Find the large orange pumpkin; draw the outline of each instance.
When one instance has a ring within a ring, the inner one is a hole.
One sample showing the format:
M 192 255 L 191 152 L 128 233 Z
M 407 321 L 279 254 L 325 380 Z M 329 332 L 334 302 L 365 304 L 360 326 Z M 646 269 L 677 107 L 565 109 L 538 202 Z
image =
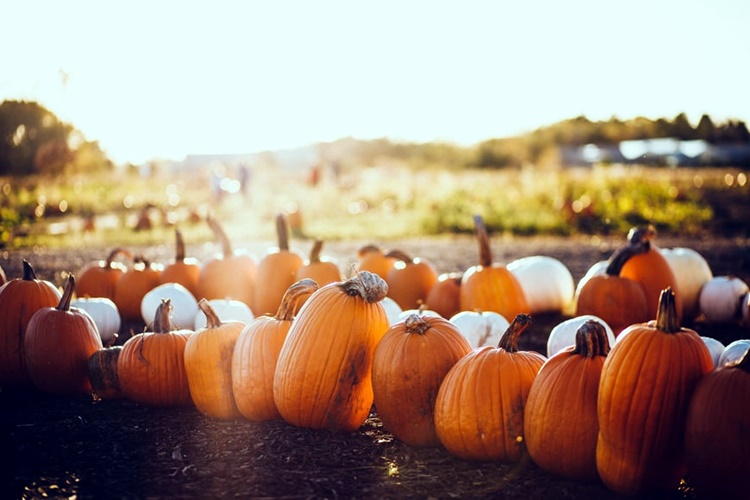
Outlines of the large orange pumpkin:
M 170 316 L 173 307 L 170 299 L 163 299 L 156 311 L 152 326 L 152 331 L 137 334 L 126 341 L 119 356 L 117 365 L 119 381 L 125 396 L 132 401 L 148 406 L 167 407 L 192 405 L 184 359 L 185 347 L 192 331 L 176 329 L 171 323 Z
M 481 216 L 475 214 L 474 218 L 476 233 L 479 245 L 479 264 L 470 267 L 464 272 L 460 289 L 460 302 L 461 310 L 473 311 L 477 310 L 497 312 L 506 318 L 512 318 L 521 313 L 528 313 L 529 309 L 523 289 L 515 276 L 504 264 L 493 262 L 489 236 Z
M 686 470 L 684 449 L 685 425 L 689 401 L 700 379 L 714 367 L 711 356 L 703 341 L 695 331 L 678 326 L 674 292 L 665 288 L 660 298 L 656 319 L 649 322 L 630 326 L 622 332 L 603 365 L 598 397 L 598 415 L 600 428 L 596 453 L 597 469 L 604 484 L 617 493 L 634 494 L 675 491 Z
M 183 285 L 198 300 L 198 284 L 200 276 L 201 268 L 200 262 L 194 258 L 186 257 L 185 245 L 182 233 L 177 227 L 175 230 L 176 246 L 175 257 L 174 261 L 165 266 L 160 275 L 160 283 L 177 283 Z
M 274 376 L 279 354 L 292 323 L 300 306 L 318 287 L 316 282 L 308 278 L 300 280 L 289 288 L 283 298 L 275 316 L 264 315 L 256 318 L 246 325 L 240 334 L 234 350 L 232 362 L 232 385 L 235 401 L 240 412 L 245 418 L 255 421 L 273 420 L 281 418 L 274 402 L 273 391 Z
M 151 290 L 160 284 L 160 275 L 162 266 L 149 262 L 140 255 L 134 258 L 135 264 L 125 273 L 121 277 L 117 282 L 113 300 L 121 316 L 125 320 L 142 320 L 141 307 L 141 303 L 144 296 Z
M 110 252 L 105 260 L 96 261 L 86 265 L 79 271 L 76 277 L 76 294 L 80 297 L 103 297 L 112 300 L 114 299 L 116 285 L 119 280 L 127 271 L 128 267 L 117 259 L 125 259 L 129 262 L 132 262 L 133 256 L 131 252 L 124 248 L 115 248 Z
M 457 328 L 445 318 L 433 316 L 421 316 L 415 313 L 390 328 L 379 342 L 373 355 L 372 378 L 375 407 L 385 428 L 397 438 L 411 446 L 440 446 L 440 441 L 436 433 L 433 416 L 435 400 L 442 380 L 457 361 L 471 351 L 469 343 Z
M 387 275 L 386 280 L 388 287 L 388 295 L 404 310 L 418 309 L 425 301 L 429 292 L 438 280 L 438 273 L 432 264 L 428 261 L 417 257 L 412 257 L 401 250 L 392 250 L 385 256 L 397 259 Z
M 463 459 L 488 461 L 493 460 L 517 461 L 524 452 L 524 409 L 529 391 L 537 373 L 546 360 L 541 354 L 530 351 L 519 351 L 517 345 L 518 336 L 531 324 L 531 316 L 520 314 L 514 318 L 497 347 L 487 346 L 475 349 L 457 362 L 444 378 L 435 401 L 435 426 L 439 439 L 448 452 Z
M 66 286 L 57 307 L 45 307 L 36 311 L 29 321 L 24 338 L 24 347 L 29 377 L 35 387 L 44 393 L 63 396 L 86 395 L 92 391 L 87 366 L 89 357 L 95 352 L 103 347 L 98 330 L 93 320 L 85 311 L 69 307 L 75 288 L 75 280 L 73 275 L 69 275 Z
M 597 412 L 597 397 L 602 367 L 610 348 L 605 328 L 600 322 L 589 320 L 579 327 L 576 333 L 575 345 L 567 348 L 548 359 L 540 370 L 531 387 L 525 407 L 524 428 L 527 449 L 531 457 L 540 468 L 557 475 L 576 480 L 593 480 L 598 478 L 596 463 L 596 447 L 599 428 Z
M 373 400 L 371 376 L 372 358 L 376 345 L 389 327 L 385 310 L 379 302 L 387 295 L 387 285 L 381 277 L 367 271 L 362 271 L 344 282 L 332 283 L 317 290 L 305 303 L 291 327 L 280 353 L 274 379 L 274 401 L 283 419 L 298 427 L 352 431 L 360 427 L 369 414 Z
M 38 310 L 45 307 L 54 307 L 59 303 L 61 295 L 57 288 L 49 281 L 38 279 L 32 267 L 27 260 L 23 260 L 23 278 L 12 279 L 0 287 L 0 388 L 25 388 L 31 385 L 26 368 L 26 358 L 24 348 L 24 336 L 29 322 L 33 314 Z

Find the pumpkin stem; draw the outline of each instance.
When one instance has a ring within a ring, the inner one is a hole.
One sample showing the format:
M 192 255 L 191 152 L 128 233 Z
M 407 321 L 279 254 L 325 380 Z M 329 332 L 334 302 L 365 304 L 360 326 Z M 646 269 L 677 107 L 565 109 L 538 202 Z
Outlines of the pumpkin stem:
M 317 263 L 321 263 L 321 258 L 320 260 L 323 244 L 323 240 L 315 240 L 311 249 L 309 257 L 309 264 Z
M 116 247 L 108 255 L 106 259 L 105 265 L 104 267 L 108 269 L 111 268 L 115 260 L 121 255 L 130 260 L 134 259 L 133 258 L 133 254 L 128 250 L 120 247 Z
M 481 215 L 476 214 L 474 217 L 475 230 L 479 246 L 479 264 L 483 267 L 490 267 L 492 264 L 492 256 L 489 236 L 485 225 Z
M 60 311 L 69 311 L 71 302 L 72 296 L 75 290 L 75 279 L 73 274 L 69 274 L 67 282 L 62 295 L 58 305 L 56 309 Z
M 381 277 L 374 273 L 367 271 L 360 271 L 357 275 L 341 283 L 336 283 L 336 285 L 342 288 L 344 292 L 351 296 L 358 296 L 369 303 L 375 303 L 380 301 L 387 295 L 388 289 L 388 285 Z
M 276 217 L 276 227 L 279 251 L 289 251 L 289 230 L 287 222 L 285 215 L 280 213 Z
M 413 313 L 406 318 L 404 322 L 407 332 L 408 333 L 415 333 L 423 335 L 432 326 L 419 314 Z
M 224 257 L 228 257 L 234 254 L 233 252 L 230 240 L 222 227 L 219 222 L 209 215 L 206 219 L 207 223 L 214 235 L 217 239 L 221 245 L 222 249 L 222 253 Z
M 392 258 L 401 261 L 408 264 L 413 262 L 412 256 L 405 252 L 401 250 L 397 249 L 389 250 L 385 255 L 385 257 Z
M 597 356 L 607 356 L 610 350 L 609 340 L 608 340 L 604 326 L 599 322 L 594 320 L 588 320 L 580 326 L 576 332 L 576 344 L 573 353 L 590 358 Z
M 177 228 L 175 228 L 176 247 L 175 260 L 177 262 L 184 262 L 186 256 L 184 239 L 181 231 Z
M 739 368 L 743 370 L 748 373 L 750 373 L 750 349 L 748 349 L 736 363 L 733 367 Z
M 372 252 L 378 252 L 382 253 L 382 249 L 378 246 L 374 244 L 368 244 L 359 248 L 357 252 L 357 257 L 361 258 L 365 255 Z
M 23 281 L 32 281 L 37 279 L 35 272 L 31 265 L 28 261 L 24 259 L 23 262 Z
M 646 226 L 636 227 L 630 229 L 628 236 L 628 240 L 630 244 L 637 245 L 646 245 L 647 251 L 650 246 L 650 242 L 656 235 L 655 229 L 653 225 Z
M 205 314 L 207 321 L 206 328 L 215 328 L 221 326 L 222 322 L 208 300 L 202 297 L 198 304 L 200 310 Z
M 275 317 L 279 321 L 292 321 L 298 311 L 298 305 L 301 299 L 315 292 L 319 286 L 313 279 L 306 278 L 296 282 L 287 289 L 283 296 Z
M 153 333 L 168 333 L 174 329 L 170 318 L 173 307 L 170 298 L 163 298 L 156 310 L 153 325 Z
M 629 243 L 621 247 L 610 257 L 605 273 L 609 276 L 619 276 L 622 268 L 627 261 L 632 257 L 636 255 L 648 252 L 650 248 L 650 244 L 648 240 L 635 240 L 631 239 Z
M 504 333 L 498 345 L 498 347 L 503 349 L 510 353 L 514 353 L 518 351 L 517 342 L 519 335 L 531 325 L 532 319 L 530 315 L 523 313 L 519 313 L 515 317 Z
M 679 332 L 681 328 L 677 317 L 675 295 L 670 286 L 661 291 L 656 317 L 656 328 L 666 333 L 674 333 Z

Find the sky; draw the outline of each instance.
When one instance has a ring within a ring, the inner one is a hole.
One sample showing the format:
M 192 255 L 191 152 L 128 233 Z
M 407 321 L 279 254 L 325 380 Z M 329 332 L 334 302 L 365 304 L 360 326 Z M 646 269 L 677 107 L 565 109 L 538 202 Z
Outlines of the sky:
M 706 112 L 716 121 L 740 119 L 750 123 L 750 3 L 745 0 L 642 0 L 607 2 L 583 0 L 329 1 L 159 1 L 1 0 L 3 24 L 0 34 L 0 99 L 36 101 L 98 143 L 114 162 L 136 164 L 159 158 L 179 160 L 190 154 L 240 154 L 296 147 L 348 137 L 418 142 L 443 141 L 464 145 L 522 133 L 582 114 L 592 120 L 673 117 L 684 111 L 694 124 Z

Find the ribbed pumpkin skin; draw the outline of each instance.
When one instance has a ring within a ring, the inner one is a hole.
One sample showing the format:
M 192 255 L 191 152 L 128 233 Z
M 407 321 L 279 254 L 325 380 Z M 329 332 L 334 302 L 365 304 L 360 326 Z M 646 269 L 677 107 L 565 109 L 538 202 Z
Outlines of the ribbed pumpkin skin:
M 160 279 L 161 267 L 144 262 L 137 264 L 122 275 L 115 287 L 115 291 L 113 301 L 117 307 L 122 318 L 127 319 L 141 319 L 141 302 L 144 296 L 151 290 L 160 284 Z
M 435 404 L 435 426 L 439 439 L 448 452 L 458 457 L 469 460 L 491 461 L 495 460 L 512 461 L 519 459 L 524 451 L 524 406 L 533 381 L 546 358 L 539 353 L 519 351 L 513 352 L 500 347 L 485 346 L 474 350 L 457 362 L 445 377 L 440 387 Z
M 644 290 L 638 283 L 630 279 L 617 276 L 603 275 L 590 278 L 579 291 L 576 306 L 576 316 L 593 315 L 602 319 L 610 326 L 616 335 L 626 328 L 632 325 L 645 322 L 654 318 L 649 316 L 649 308 Z
M 696 389 L 691 400 L 686 425 L 686 449 L 689 484 L 695 487 L 701 498 L 740 498 L 747 493 L 750 470 L 750 353 L 746 353 L 743 359 L 738 364 L 718 368 L 704 377 Z
M 394 300 L 403 310 L 416 309 L 425 301 L 429 292 L 438 280 L 438 274 L 432 264 L 424 260 L 404 256 L 405 260 L 397 261 L 387 274 L 386 281 L 388 285 L 388 296 Z
M 369 414 L 373 401 L 371 374 L 372 360 L 375 347 L 389 327 L 385 310 L 379 302 L 385 295 L 387 288 L 384 281 L 373 273 L 362 271 L 356 276 L 342 283 L 332 283 L 319 289 L 305 303 L 294 322 L 280 353 L 274 379 L 274 401 L 283 419 L 292 425 L 309 428 L 353 431 L 360 427 Z M 357 282 L 362 283 L 365 293 L 347 292 Z
M 435 430 L 434 419 L 434 405 L 441 382 L 456 362 L 471 351 L 469 343 L 456 327 L 442 317 L 421 316 L 414 314 L 404 321 L 391 326 L 376 347 L 373 360 L 372 379 L 375 407 L 385 428 L 397 438 L 409 445 L 419 447 L 440 446 L 440 441 Z
M 632 326 L 623 331 L 604 363 L 598 397 L 598 412 L 600 428 L 596 451 L 597 469 L 604 484 L 613 491 L 625 494 L 635 494 L 676 489 L 686 470 L 684 449 L 685 425 L 690 398 L 700 379 L 713 368 L 712 359 L 704 343 L 696 332 L 678 327 L 674 310 L 674 295 L 666 289 L 662 296 L 656 321 Z
M 23 278 L 12 279 L 0 287 L 0 388 L 26 388 L 32 386 L 26 368 L 26 358 L 24 348 L 24 336 L 29 322 L 33 314 L 41 308 L 56 306 L 61 298 L 61 294 L 53 284 L 45 280 L 37 279 L 30 265 L 24 260 L 24 274 Z
M 620 273 L 621 277 L 630 279 L 640 284 L 644 291 L 648 308 L 648 320 L 654 319 L 658 308 L 660 292 L 669 287 L 679 297 L 679 290 L 677 286 L 677 281 L 667 260 L 655 246 L 651 245 L 647 252 L 632 256 L 622 267 Z M 682 317 L 682 300 L 676 300 L 676 310 L 678 322 Z
M 198 260 L 188 258 L 183 260 L 173 262 L 164 268 L 160 275 L 160 284 L 169 283 L 177 283 L 183 285 L 196 299 L 203 298 L 198 296 L 198 283 L 200 275 L 201 267 Z
M 494 263 L 489 266 L 472 266 L 464 273 L 460 290 L 460 303 L 461 309 L 470 311 L 479 310 L 496 312 L 507 318 L 513 318 L 518 314 L 530 312 L 522 287 L 515 277 L 503 264 Z
M 599 428 L 597 412 L 597 399 L 601 373 L 609 346 L 604 328 L 598 323 L 591 322 L 579 328 L 575 346 L 571 346 L 549 358 L 541 368 L 531 387 L 525 407 L 524 425 L 526 445 L 532 459 L 542 469 L 560 476 L 576 480 L 594 480 L 598 478 L 596 463 L 596 447 Z
M 259 262 L 257 272 L 257 286 L 254 303 L 251 309 L 256 316 L 267 314 L 274 314 L 280 305 L 283 295 L 288 288 L 295 283 L 297 272 L 304 262 L 301 256 L 291 251 L 286 250 L 268 254 Z

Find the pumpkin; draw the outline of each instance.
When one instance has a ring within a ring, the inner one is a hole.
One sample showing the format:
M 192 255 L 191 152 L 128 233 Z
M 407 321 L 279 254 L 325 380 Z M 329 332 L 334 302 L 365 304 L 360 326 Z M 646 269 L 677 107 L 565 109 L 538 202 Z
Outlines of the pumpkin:
M 401 314 L 403 311 L 401 307 L 391 298 L 386 296 L 380 302 L 384 309 L 385 310 L 389 325 L 391 325 L 401 320 Z
M 661 291 L 668 287 L 679 297 L 681 292 L 671 267 L 659 248 L 653 242 L 655 231 L 652 226 L 632 228 L 627 237 L 631 246 L 639 246 L 644 250 L 635 253 L 623 263 L 619 275 L 637 282 L 643 287 L 648 307 L 648 320 L 655 319 Z M 677 322 L 682 319 L 682 298 L 676 302 Z
M 750 327 L 750 292 L 747 292 L 741 300 L 740 304 L 742 316 L 742 322 L 745 327 Z
M 295 282 L 307 278 L 314 280 L 319 286 L 323 286 L 329 283 L 341 281 L 342 276 L 338 266 L 335 261 L 320 256 L 321 255 L 323 244 L 323 240 L 316 240 L 313 245 L 310 251 L 309 257 L 297 271 L 295 277 Z
M 253 307 L 257 269 L 257 265 L 253 257 L 246 253 L 239 251 L 234 251 L 230 240 L 217 220 L 211 217 L 207 217 L 207 222 L 213 233 L 220 243 L 222 250 L 220 254 L 204 262 L 199 276 L 196 299 L 204 298 L 208 300 L 217 299 L 230 299 L 242 301 L 249 307 Z
M 0 388 L 25 388 L 31 385 L 26 369 L 26 358 L 24 350 L 24 338 L 28 324 L 32 316 L 37 310 L 47 307 L 53 307 L 59 303 L 61 295 L 57 288 L 49 281 L 38 279 L 29 261 L 23 260 L 23 274 L 21 278 L 12 279 L 0 287 Z
M 570 271 L 566 265 L 559 260 L 549 256 L 541 255 L 534 255 L 517 259 L 507 264 L 507 269 L 516 277 L 522 288 L 531 313 L 562 312 L 570 306 L 573 300 L 575 289 L 575 282 Z
M 197 299 L 199 291 L 199 283 L 201 268 L 200 262 L 194 258 L 186 257 L 186 253 L 184 239 L 181 231 L 175 227 L 176 248 L 174 261 L 166 265 L 162 271 L 160 277 L 161 284 L 170 283 L 177 283 L 183 286 Z
M 750 339 L 739 339 L 729 343 L 724 349 L 719 358 L 717 365 L 718 367 L 722 367 L 739 360 L 750 348 Z
M 494 460 L 513 461 L 519 459 L 525 451 L 524 438 L 524 406 L 533 381 L 546 358 L 535 352 L 518 350 L 517 344 L 518 336 L 531 324 L 531 316 L 519 313 L 513 320 L 500 341 L 498 347 L 487 346 L 475 349 L 457 362 L 445 376 L 436 397 L 434 417 L 436 431 L 441 442 L 448 452 L 463 459 L 487 461 Z
M 246 325 L 241 332 L 234 349 L 232 361 L 232 389 L 238 410 L 247 420 L 258 421 L 272 420 L 281 418 L 274 402 L 273 390 L 274 376 L 279 354 L 297 311 L 308 297 L 318 289 L 318 284 L 309 277 L 295 283 L 287 290 L 275 315 L 271 316 L 266 315 L 257 317 Z
M 679 294 L 678 298 L 682 304 L 683 318 L 691 320 L 696 318 L 700 311 L 699 298 L 701 289 L 706 282 L 713 278 L 713 273 L 706 259 L 698 252 L 692 248 L 679 247 L 675 248 L 662 249 L 661 252 L 672 270 L 678 286 Z
M 235 321 L 222 322 L 206 299 L 201 299 L 199 307 L 206 317 L 207 323 L 203 329 L 197 330 L 190 337 L 185 347 L 184 359 L 191 397 L 199 411 L 211 417 L 230 420 L 242 417 L 234 400 L 231 375 L 232 369 L 232 359 L 237 340 L 246 323 Z
M 180 284 L 175 282 L 168 282 L 159 285 L 146 293 L 141 300 L 141 316 L 147 325 L 156 317 L 156 311 L 161 305 L 164 299 L 170 299 L 172 315 L 171 321 L 175 324 L 177 329 L 188 329 L 194 325 L 195 318 L 199 311 L 196 299 L 193 295 L 187 288 Z
M 440 274 L 436 283 L 432 286 L 425 299 L 425 304 L 432 310 L 436 312 L 446 319 L 449 319 L 461 311 L 460 304 L 460 285 L 463 273 L 455 272 L 446 273 Z
M 718 340 L 711 337 L 701 336 L 701 338 L 704 342 L 710 353 L 712 358 L 714 368 L 721 366 L 719 363 L 724 352 L 726 346 Z
M 357 272 L 362 271 L 366 271 L 374 273 L 386 280 L 389 272 L 397 261 L 396 257 L 390 256 L 379 246 L 372 244 L 368 244 L 358 249 L 357 256 Z
M 397 259 L 393 266 L 389 271 L 386 278 L 386 282 L 388 286 L 388 296 L 397 302 L 402 309 L 417 309 L 425 300 L 429 292 L 438 280 L 438 273 L 432 264 L 424 259 L 414 258 L 400 250 L 391 250 L 386 256 Z
M 439 313 L 427 308 L 426 304 L 422 304 L 416 309 L 410 309 L 402 310 L 399 314 L 395 323 L 401 322 L 405 320 L 410 316 L 415 314 L 419 316 L 437 316 L 442 317 Z
M 155 312 L 150 331 L 137 334 L 126 341 L 120 354 L 117 366 L 120 383 L 124 394 L 130 400 L 143 405 L 161 407 L 190 406 L 192 401 L 188 384 L 186 367 L 184 362 L 186 345 L 193 332 L 185 329 L 178 329 L 171 324 L 170 315 L 173 307 L 169 298 L 164 298 Z
M 576 286 L 576 289 L 574 295 L 574 303 L 577 303 L 579 295 L 581 290 L 586 284 L 590 279 L 596 276 L 603 276 L 607 274 L 606 270 L 610 263 L 611 258 L 607 260 L 598 261 L 591 266 L 589 268 L 584 275 L 579 281 Z
M 490 345 L 496 346 L 506 331 L 510 324 L 506 318 L 498 313 L 491 311 L 462 311 L 451 317 L 449 321 L 457 327 L 473 348 L 481 347 Z
M 124 398 L 124 394 L 119 379 L 117 367 L 118 359 L 122 351 L 122 345 L 104 347 L 94 352 L 89 358 L 87 362 L 87 373 L 95 396 L 103 400 L 115 400 Z
M 470 267 L 463 273 L 460 295 L 461 310 L 468 311 L 480 310 L 485 311 L 494 311 L 506 318 L 512 318 L 521 313 L 526 313 L 530 311 L 523 289 L 515 276 L 507 268 L 504 264 L 493 262 L 489 236 L 481 216 L 475 214 L 474 219 L 477 239 L 479 244 L 479 264 Z
M 733 364 L 720 367 L 703 378 L 698 385 L 690 401 L 687 417 L 685 443 L 689 483 L 702 498 L 740 498 L 747 489 L 747 481 L 750 470 L 750 440 L 748 436 L 748 424 L 750 415 L 750 355 L 746 352 L 742 358 Z
M 133 255 L 129 250 L 122 248 L 115 248 L 110 252 L 105 260 L 101 260 L 90 263 L 83 267 L 78 273 L 76 277 L 76 288 L 78 297 L 102 297 L 114 299 L 116 285 L 119 280 L 127 271 L 128 267 L 117 259 L 125 259 L 129 262 L 133 260 Z
M 701 289 L 699 297 L 699 308 L 708 323 L 723 324 L 736 323 L 742 319 L 742 301 L 750 290 L 747 284 L 741 279 L 735 276 L 716 276 L 707 281 Z
M 633 324 L 649 321 L 649 309 L 646 295 L 642 286 L 634 280 L 620 276 L 623 264 L 638 253 L 644 251 L 643 246 L 633 245 L 628 245 L 619 249 L 611 256 L 604 275 L 596 274 L 591 276 L 579 290 L 576 303 L 575 316 L 592 315 L 602 319 L 613 331 L 616 336 L 624 329 Z
M 103 345 L 114 344 L 119 333 L 122 321 L 117 307 L 111 299 L 104 297 L 84 297 L 72 300 L 71 306 L 86 311 L 92 318 L 97 326 L 98 331 Z
M 75 279 L 73 275 L 69 275 L 65 288 L 57 307 L 44 307 L 37 310 L 29 321 L 24 338 L 24 347 L 29 378 L 37 389 L 47 394 L 63 396 L 88 395 L 92 389 L 88 374 L 87 364 L 90 356 L 103 347 L 98 330 L 93 320 L 85 311 L 69 307 L 75 288 Z
M 160 284 L 160 274 L 162 267 L 156 264 L 151 263 L 141 256 L 138 256 L 134 258 L 135 264 L 119 279 L 115 287 L 115 291 L 113 301 L 124 320 L 141 320 L 141 303 L 144 296 L 151 290 Z
M 289 229 L 284 214 L 277 214 L 276 219 L 276 229 L 279 247 L 270 249 L 260 261 L 257 268 L 256 290 L 254 304 L 251 308 L 255 315 L 274 314 L 277 310 L 284 294 L 289 287 L 295 283 L 297 271 L 304 265 L 303 257 L 289 249 Z
M 387 293 L 387 283 L 376 274 L 361 270 L 357 275 L 342 282 L 328 284 L 317 290 L 305 303 L 291 327 L 280 353 L 274 379 L 274 401 L 283 419 L 293 425 L 307 428 L 352 431 L 360 427 L 369 414 L 373 401 L 371 377 L 372 356 L 376 345 L 389 327 L 385 311 L 379 303 Z
M 373 354 L 372 379 L 375 406 L 385 429 L 409 446 L 424 447 L 440 446 L 440 441 L 436 433 L 433 416 L 435 400 L 442 380 L 456 362 L 471 351 L 470 345 L 453 324 L 439 316 L 423 316 L 412 314 L 403 321 L 392 326 L 382 337 Z
M 589 319 L 579 326 L 575 335 L 575 345 L 567 347 L 548 359 L 542 367 L 533 382 L 526 402 L 524 418 L 524 433 L 529 454 L 534 462 L 545 471 L 573 480 L 594 480 L 598 478 L 596 463 L 596 448 L 599 429 L 597 413 L 597 398 L 602 367 L 610 348 L 608 333 L 602 323 Z
M 554 326 L 550 332 L 547 341 L 547 358 L 551 357 L 569 346 L 575 346 L 577 338 L 577 331 L 583 324 L 590 320 L 596 321 L 604 327 L 608 340 L 608 345 L 612 346 L 615 342 L 615 336 L 613 331 L 609 325 L 599 317 L 592 315 L 583 315 L 567 319 Z
M 597 445 L 596 458 L 598 472 L 605 485 L 616 493 L 635 494 L 674 491 L 685 473 L 684 437 L 688 404 L 699 380 L 713 369 L 712 359 L 704 343 L 695 331 L 680 327 L 677 319 L 675 294 L 668 288 L 661 294 L 656 319 L 645 323 L 633 325 L 622 332 L 603 365 L 598 398 L 598 413 L 600 429 Z
M 1 286 L 7 282 L 7 277 L 5 272 L 1 266 L 0 267 L 0 286 Z
M 253 320 L 255 316 L 250 308 L 244 302 L 230 299 L 213 299 L 208 301 L 215 314 L 223 321 L 237 321 L 246 324 Z M 207 323 L 207 318 L 204 312 L 199 309 L 194 319 L 194 330 L 198 330 L 204 328 Z

